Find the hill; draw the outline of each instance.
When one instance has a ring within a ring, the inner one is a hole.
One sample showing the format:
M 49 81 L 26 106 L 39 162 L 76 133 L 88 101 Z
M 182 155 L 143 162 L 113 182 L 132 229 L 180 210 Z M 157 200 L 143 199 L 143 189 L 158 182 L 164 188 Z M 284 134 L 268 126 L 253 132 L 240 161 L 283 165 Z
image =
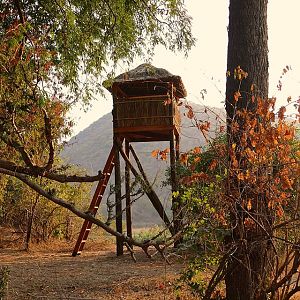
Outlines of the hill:
M 89 173 L 94 174 L 103 168 L 112 146 L 112 115 L 109 113 L 100 118 L 69 141 L 61 154 L 64 160 L 69 163 L 78 165 L 88 170 Z M 169 163 L 168 161 L 161 161 L 151 157 L 151 152 L 155 149 L 164 149 L 169 147 L 168 142 L 152 142 L 148 143 L 133 143 L 133 146 L 136 151 L 150 181 L 154 183 L 155 189 L 162 200 L 168 211 L 170 211 L 170 188 L 162 188 L 162 182 L 165 177 L 165 173 Z M 182 122 L 180 140 L 180 151 L 185 152 L 197 146 L 201 146 L 205 145 L 205 140 L 201 133 L 196 127 L 194 121 L 186 117 L 187 110 L 184 106 L 181 108 Z M 156 224 L 161 224 L 160 220 L 148 199 L 140 198 L 133 206 L 133 222 L 135 227 L 146 226 Z M 216 116 L 220 115 L 224 116 L 223 110 L 218 108 L 207 108 L 197 105 L 193 105 L 193 110 L 197 119 L 203 121 L 209 121 L 211 124 L 212 135 L 217 125 L 220 121 Z M 102 205 L 102 214 L 106 211 L 106 197 L 104 197 Z M 109 183 L 113 184 L 113 175 Z

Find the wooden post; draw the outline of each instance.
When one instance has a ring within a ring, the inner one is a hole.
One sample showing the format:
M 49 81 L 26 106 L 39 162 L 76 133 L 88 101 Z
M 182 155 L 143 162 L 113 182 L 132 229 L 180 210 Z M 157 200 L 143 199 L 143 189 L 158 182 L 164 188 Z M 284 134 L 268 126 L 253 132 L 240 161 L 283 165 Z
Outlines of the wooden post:
M 176 163 L 178 163 L 180 158 L 180 138 L 179 134 L 176 134 L 175 137 L 175 147 L 176 155 L 175 160 L 176 158 Z
M 126 223 L 127 235 L 128 237 L 132 237 L 132 226 L 131 207 L 130 188 L 130 168 L 128 162 L 126 162 L 125 169 L 125 185 L 126 205 Z M 129 153 L 130 153 L 129 149 L 130 145 L 128 140 L 125 140 L 125 153 L 129 159 Z
M 170 157 L 171 179 L 171 183 L 172 193 L 178 191 L 178 186 L 176 172 L 176 161 L 178 157 L 179 159 L 179 137 L 175 135 L 176 142 L 176 146 L 175 147 L 174 138 L 174 133 L 173 131 L 171 136 L 170 143 Z M 172 194 L 172 206 L 174 225 L 174 230 L 175 234 L 181 230 L 182 220 L 182 214 L 180 213 L 180 209 L 181 209 L 178 202 L 176 198 L 175 199 Z M 176 240 L 174 244 L 175 248 L 180 242 L 180 240 Z
M 115 205 L 116 211 L 115 209 L 116 215 L 116 228 L 117 232 L 122 233 L 122 211 L 121 190 L 121 181 L 120 162 L 120 158 L 119 151 L 118 147 L 114 147 L 116 148 L 115 159 L 115 201 L 116 207 Z M 123 255 L 123 240 L 121 240 L 118 236 L 116 239 L 116 246 L 117 256 Z M 114 138 L 114 142 L 116 145 L 119 141 L 117 137 Z
M 171 184 L 172 192 L 173 192 L 177 191 L 177 187 L 176 172 L 176 157 L 175 146 L 174 139 L 174 135 L 172 132 L 172 136 L 170 140 L 170 158 L 171 176 Z

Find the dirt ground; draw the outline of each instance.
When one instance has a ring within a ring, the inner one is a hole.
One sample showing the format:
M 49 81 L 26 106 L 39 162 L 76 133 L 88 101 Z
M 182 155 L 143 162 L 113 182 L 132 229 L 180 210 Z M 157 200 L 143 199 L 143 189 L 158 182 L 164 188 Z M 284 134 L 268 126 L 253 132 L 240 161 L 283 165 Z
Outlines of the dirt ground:
M 136 256 L 137 262 L 135 263 L 127 252 L 118 258 L 115 254 L 115 247 L 112 243 L 92 241 L 88 242 L 85 249 L 81 255 L 76 257 L 71 256 L 74 243 L 62 243 L 34 246 L 30 252 L 20 250 L 20 246 L 16 247 L 16 244 L 11 242 L 14 238 L 0 227 L 0 268 L 6 265 L 9 269 L 9 280 L 6 298 L 1 300 L 23 300 L 32 299 L 65 300 L 77 299 L 82 300 L 94 300 L 98 299 L 109 300 L 135 300 L 139 299 L 170 300 L 198 300 L 187 289 L 181 292 L 180 298 L 176 297 L 174 286 L 186 263 L 184 258 L 170 254 L 170 265 L 158 254 L 151 260 L 140 250 L 136 250 Z M 300 300 L 300 295 L 296 294 L 291 300 Z
M 150 261 L 142 251 L 137 250 L 136 255 L 137 260 L 136 264 L 128 253 L 121 257 L 116 257 L 113 245 L 91 245 L 80 256 L 72 257 L 71 252 L 73 243 L 62 248 L 56 245 L 52 247 L 37 248 L 29 253 L 12 247 L 2 247 L 0 242 L 0 267 L 8 266 L 10 271 L 9 276 L 8 292 L 5 300 L 42 299 L 83 299 L 87 300 L 97 299 L 114 300 L 151 299 L 177 299 L 174 290 L 174 283 L 183 267 L 183 262 L 176 257 L 171 258 L 171 265 L 167 264 L 164 259 L 157 255 Z M 180 299 L 196 299 L 185 290 Z

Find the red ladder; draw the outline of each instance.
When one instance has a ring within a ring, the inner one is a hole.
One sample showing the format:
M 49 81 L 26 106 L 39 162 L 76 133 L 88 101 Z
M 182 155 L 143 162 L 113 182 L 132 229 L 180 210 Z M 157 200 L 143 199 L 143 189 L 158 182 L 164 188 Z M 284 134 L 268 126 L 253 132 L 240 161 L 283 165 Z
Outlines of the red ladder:
M 89 208 L 89 212 L 95 216 L 97 212 L 102 199 L 114 166 L 115 153 L 116 149 L 115 146 L 113 146 L 109 155 L 102 173 L 103 177 L 99 182 L 97 186 L 96 190 L 94 194 Z M 89 234 L 92 226 L 92 222 L 85 220 L 83 224 L 75 246 L 72 255 L 73 256 L 79 255 L 83 249 Z

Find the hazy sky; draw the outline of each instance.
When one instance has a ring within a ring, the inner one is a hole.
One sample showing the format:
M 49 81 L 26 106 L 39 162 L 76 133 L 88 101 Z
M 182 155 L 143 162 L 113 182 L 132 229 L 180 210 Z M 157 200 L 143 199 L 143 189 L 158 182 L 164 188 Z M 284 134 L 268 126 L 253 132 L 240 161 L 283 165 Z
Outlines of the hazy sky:
M 194 102 L 210 106 L 223 107 L 224 101 L 227 46 L 228 0 L 186 0 L 188 10 L 193 19 L 193 33 L 197 40 L 196 46 L 192 49 L 187 58 L 180 53 L 174 54 L 158 46 L 152 62 L 153 66 L 164 68 L 176 75 L 180 75 L 188 91 L 188 100 Z M 281 104 L 285 103 L 288 96 L 295 98 L 300 96 L 300 42 L 298 36 L 300 4 L 300 0 L 269 0 L 268 9 L 269 51 L 270 96 L 276 96 Z M 89 112 L 85 113 L 78 108 L 74 110 L 72 114 L 77 124 L 74 128 L 74 134 L 76 134 L 104 115 L 112 110 L 112 100 L 108 93 L 107 99 L 101 99 L 92 103 L 92 107 Z M 276 87 L 283 69 L 287 64 L 293 68 L 282 80 L 283 88 L 280 93 Z M 204 101 L 200 95 L 203 89 L 207 91 Z M 136 61 L 131 68 L 138 66 L 143 61 Z M 127 71 L 120 64 L 120 72 Z

